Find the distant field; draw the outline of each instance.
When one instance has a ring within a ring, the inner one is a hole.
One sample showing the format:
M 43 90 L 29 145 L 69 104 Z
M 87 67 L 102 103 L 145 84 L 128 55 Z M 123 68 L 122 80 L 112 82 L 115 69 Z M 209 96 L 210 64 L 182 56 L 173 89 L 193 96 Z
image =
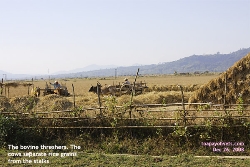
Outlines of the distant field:
M 195 84 L 200 85 L 204 84 L 217 77 L 219 75 L 217 74 L 213 75 L 200 75 L 194 76 L 196 75 L 184 76 L 165 75 L 159 76 L 140 76 L 137 78 L 137 82 L 146 82 L 148 87 L 158 86 L 179 85 L 186 86 L 193 85 Z M 88 78 L 78 79 L 80 78 L 74 79 L 56 79 L 61 85 L 65 85 L 68 89 L 71 94 L 72 94 L 73 90 L 72 85 L 73 83 L 75 90 L 75 95 L 78 96 L 82 96 L 86 94 L 91 86 L 92 85 L 96 85 L 98 80 L 102 85 L 108 84 L 106 85 L 115 85 L 122 84 L 123 80 L 126 77 L 117 77 L 116 79 L 113 77 L 108 77 L 106 78 Z M 9 89 L 9 97 L 20 96 L 29 94 L 28 93 L 28 87 L 20 86 L 15 88 L 11 87 Z M 46 83 L 54 82 L 55 78 L 54 80 L 34 80 L 34 86 L 38 86 L 41 88 L 45 88 Z M 127 76 L 127 78 L 131 81 L 129 82 L 133 82 L 135 78 L 134 76 Z M 5 89 L 4 91 L 3 89 L 3 96 L 5 93 Z M 27 81 L 25 82 L 32 83 L 31 81 Z M 7 89 L 6 93 L 8 93 Z

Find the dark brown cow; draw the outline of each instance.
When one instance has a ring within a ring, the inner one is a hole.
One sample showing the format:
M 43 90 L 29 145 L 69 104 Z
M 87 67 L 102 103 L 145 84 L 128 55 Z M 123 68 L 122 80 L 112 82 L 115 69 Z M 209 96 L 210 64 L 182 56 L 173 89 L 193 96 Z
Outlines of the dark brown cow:
M 98 86 L 91 86 L 89 90 L 89 92 L 97 93 L 97 87 Z M 99 92 L 101 92 L 101 87 L 98 87 L 99 88 Z

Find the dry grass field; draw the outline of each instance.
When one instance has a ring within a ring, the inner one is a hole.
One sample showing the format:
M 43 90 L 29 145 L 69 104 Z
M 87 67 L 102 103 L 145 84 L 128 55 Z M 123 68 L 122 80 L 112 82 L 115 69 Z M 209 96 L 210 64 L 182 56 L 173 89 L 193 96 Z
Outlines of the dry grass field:
M 26 86 L 11 87 L 8 89 L 2 89 L 4 96 L 6 92 L 6 97 L 9 97 L 9 101 L 10 105 L 14 106 L 15 110 L 20 111 L 24 109 L 27 111 L 31 110 L 42 111 L 63 110 L 72 109 L 73 105 L 73 89 L 72 85 L 74 86 L 75 98 L 75 105 L 78 107 L 94 107 L 98 106 L 98 99 L 97 95 L 88 91 L 91 85 L 96 85 L 97 81 L 104 85 L 117 85 L 122 84 L 125 77 L 129 79 L 132 83 L 136 77 L 132 76 L 122 76 L 124 77 L 112 78 L 114 77 L 100 78 L 90 78 L 62 79 L 38 80 L 33 80 L 34 87 L 40 87 L 41 89 L 45 88 L 46 83 L 54 82 L 56 80 L 62 85 L 67 86 L 68 90 L 71 95 L 68 97 L 60 97 L 55 95 L 51 95 L 43 96 L 41 91 L 41 95 L 39 98 L 35 98 L 36 105 L 30 104 L 28 94 L 33 86 L 28 87 Z M 143 82 L 147 83 L 148 88 L 141 94 L 134 97 L 133 100 L 134 104 L 156 104 L 177 102 L 181 102 L 181 93 L 180 88 L 176 85 L 182 85 L 184 89 L 185 102 L 187 102 L 189 98 L 193 91 L 197 89 L 202 85 L 208 82 L 212 79 L 217 77 L 217 74 L 212 75 L 199 75 L 177 76 L 173 75 L 151 76 L 140 76 L 137 78 L 137 82 Z M 129 95 L 124 95 L 116 98 L 116 105 L 123 105 L 129 102 L 132 96 Z M 5 98 L 5 103 L 2 96 L 0 109 L 1 111 L 5 110 L 8 105 Z M 32 83 L 32 81 L 24 81 L 21 83 Z M 105 101 L 105 96 L 101 99 Z
M 75 91 L 75 95 L 78 96 L 85 96 L 91 86 L 92 85 L 96 85 L 97 81 L 104 85 L 106 84 L 109 85 L 117 85 L 122 83 L 124 78 L 126 77 L 132 82 L 134 81 L 135 77 L 131 76 L 126 76 L 122 77 L 118 77 L 115 79 L 114 77 L 100 78 L 88 78 L 78 79 L 80 78 L 72 79 L 62 79 L 38 80 L 34 80 L 33 84 L 34 84 L 35 88 L 37 86 L 41 88 L 45 87 L 46 83 L 54 82 L 54 80 L 56 80 L 62 85 L 66 85 L 70 93 L 72 93 L 72 84 L 74 85 Z M 210 74 L 212 75 L 199 75 L 177 76 L 173 75 L 151 76 L 140 76 L 137 78 L 137 82 L 146 82 L 148 87 L 152 89 L 152 87 L 165 87 L 175 85 L 189 86 L 194 85 L 202 85 L 219 76 L 217 75 L 219 74 L 213 74 L 215 75 Z M 9 90 L 9 97 L 21 96 L 29 94 L 28 93 L 28 88 L 23 86 L 18 86 L 20 87 L 10 87 Z M 28 83 L 32 83 L 31 81 L 24 81 L 22 82 Z M 7 82 L 11 82 L 13 81 L 9 81 Z M 3 94 L 5 93 L 3 90 Z

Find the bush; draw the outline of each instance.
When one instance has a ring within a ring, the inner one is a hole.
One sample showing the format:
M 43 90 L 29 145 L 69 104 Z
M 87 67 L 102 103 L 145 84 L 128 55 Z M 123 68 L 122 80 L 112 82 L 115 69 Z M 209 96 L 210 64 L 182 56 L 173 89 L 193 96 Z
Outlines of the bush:
M 18 140 L 14 139 L 18 136 L 14 133 L 18 132 L 19 127 L 16 123 L 14 119 L 15 118 L 7 117 L 3 117 L 1 114 L 0 117 L 0 146 L 3 147 L 6 143 L 10 142 L 8 143 L 15 143 L 13 142 Z
M 0 116 L 0 147 L 3 147 L 9 144 L 17 145 L 24 144 L 37 144 L 42 141 L 43 138 L 39 131 L 38 131 L 35 129 L 23 129 L 22 127 L 15 118 L 11 117 L 5 117 L 1 115 Z

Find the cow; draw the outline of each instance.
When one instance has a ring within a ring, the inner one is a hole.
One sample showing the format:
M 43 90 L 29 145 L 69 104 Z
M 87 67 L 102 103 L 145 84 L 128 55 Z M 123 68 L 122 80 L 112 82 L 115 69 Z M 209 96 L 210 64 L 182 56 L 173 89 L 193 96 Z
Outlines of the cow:
M 101 93 L 101 87 L 99 85 L 98 88 L 99 88 L 97 92 L 97 87 L 98 86 L 91 86 L 89 90 L 89 92 L 97 93 L 98 92 Z
M 107 94 L 115 95 L 116 91 L 116 87 L 115 86 L 109 85 L 107 86 L 106 84 L 103 88 L 100 84 L 98 87 L 98 92 L 103 95 L 109 95 Z M 91 86 L 89 90 L 89 92 L 97 93 L 97 86 Z
M 31 89 L 31 95 L 37 97 L 41 96 L 40 95 L 40 87 L 35 87 Z

